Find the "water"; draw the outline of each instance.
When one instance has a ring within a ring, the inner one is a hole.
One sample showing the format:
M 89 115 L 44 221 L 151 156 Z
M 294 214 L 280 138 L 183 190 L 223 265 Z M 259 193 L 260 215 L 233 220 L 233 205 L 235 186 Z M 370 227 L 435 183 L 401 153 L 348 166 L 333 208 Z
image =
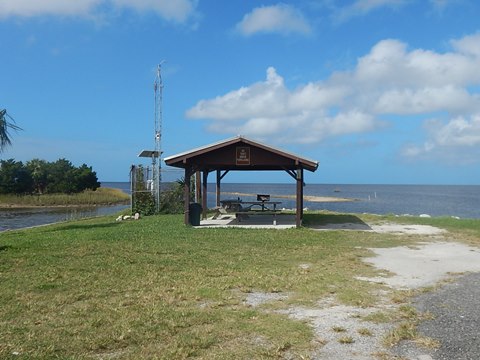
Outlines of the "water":
M 70 220 L 93 217 L 115 214 L 129 207 L 129 205 L 116 205 L 112 206 L 82 207 L 67 208 L 22 208 L 0 209 L 0 231 L 24 228 L 29 227 L 60 222 Z M 129 183 L 117 182 L 119 183 L 102 183 L 102 187 L 107 187 L 118 188 L 127 193 L 131 192 Z
M 350 202 L 327 202 L 323 203 L 304 201 L 304 207 L 314 210 L 327 210 L 339 212 L 383 214 L 414 215 L 427 214 L 433 216 L 454 216 L 462 218 L 480 218 L 480 186 L 476 185 L 468 186 L 446 185 L 345 185 L 323 184 L 307 184 L 304 188 L 304 196 L 323 196 L 348 198 L 357 200 Z M 275 199 L 273 195 L 294 195 L 296 191 L 295 184 L 226 184 L 222 185 L 222 199 L 235 198 L 234 195 L 223 194 L 225 192 L 233 192 L 253 194 L 271 194 L 271 200 L 283 201 L 280 207 L 295 208 L 295 200 L 281 198 Z M 208 207 L 215 206 L 214 190 L 215 192 L 215 184 L 209 184 Z M 253 201 L 256 197 L 239 196 L 245 201 Z
M 114 206 L 110 206 L 71 208 L 30 208 L 0 209 L 0 231 L 24 228 L 34 226 L 55 223 L 63 221 L 100 216 L 114 214 L 130 206 L 128 205 L 118 205 Z
M 304 195 L 309 196 L 324 196 L 357 199 L 351 202 L 327 202 L 323 203 L 304 201 L 304 206 L 309 209 L 316 210 L 327 210 L 339 212 L 358 213 L 413 215 L 427 214 L 433 216 L 454 216 L 462 218 L 469 218 L 480 219 L 480 186 L 476 185 L 467 186 L 447 185 L 345 185 L 323 184 L 307 184 L 304 189 Z M 14 229 L 80 218 L 113 214 L 128 207 L 124 205 L 77 209 L 43 209 L 18 209 L 0 210 L 0 231 L 8 229 Z M 248 194 L 271 194 L 271 200 L 283 202 L 278 208 L 295 209 L 295 199 L 275 198 L 275 195 L 295 195 L 296 189 L 295 184 L 273 184 L 223 183 L 221 199 L 236 199 L 237 195 L 227 194 L 234 192 Z M 130 193 L 130 184 L 126 182 L 101 183 L 105 187 L 119 188 L 126 193 Z M 209 207 L 215 207 L 215 184 L 208 184 L 208 194 L 207 203 Z M 256 200 L 256 196 L 247 196 L 241 195 L 241 199 L 245 201 Z

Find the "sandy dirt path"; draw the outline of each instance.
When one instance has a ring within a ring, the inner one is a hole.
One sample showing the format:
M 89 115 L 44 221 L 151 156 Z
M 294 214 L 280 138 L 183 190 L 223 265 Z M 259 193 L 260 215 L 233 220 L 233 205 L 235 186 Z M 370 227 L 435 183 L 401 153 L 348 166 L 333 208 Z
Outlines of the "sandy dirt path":
M 431 226 L 421 225 L 403 225 L 390 223 L 378 225 L 341 224 L 326 225 L 314 230 L 330 230 L 335 229 L 372 231 L 400 235 L 417 235 L 419 240 L 429 240 L 411 247 L 403 246 L 388 248 L 375 248 L 369 249 L 376 255 L 363 260 L 376 268 L 388 272 L 385 276 L 370 278 L 357 278 L 366 281 L 370 281 L 385 284 L 393 290 L 415 289 L 434 285 L 441 281 L 466 272 L 480 272 L 480 249 L 454 242 L 448 242 L 444 240 L 445 231 Z M 427 351 L 418 350 L 409 357 L 395 355 L 394 350 L 385 348 L 382 343 L 383 338 L 395 325 L 387 323 L 379 324 L 362 320 L 362 317 L 372 313 L 397 309 L 399 305 L 391 302 L 388 291 L 380 295 L 381 300 L 376 306 L 366 308 L 342 305 L 333 297 L 322 300 L 313 308 L 293 307 L 279 311 L 294 319 L 306 321 L 311 324 L 316 336 L 316 341 L 320 344 L 315 352 L 311 355 L 312 359 L 321 360 L 349 359 L 354 360 L 387 359 L 434 360 Z M 268 301 L 268 295 L 253 293 L 250 300 L 255 307 L 255 297 L 263 302 Z M 342 342 L 342 338 L 351 339 L 348 343 Z M 337 332 L 333 329 L 343 329 Z

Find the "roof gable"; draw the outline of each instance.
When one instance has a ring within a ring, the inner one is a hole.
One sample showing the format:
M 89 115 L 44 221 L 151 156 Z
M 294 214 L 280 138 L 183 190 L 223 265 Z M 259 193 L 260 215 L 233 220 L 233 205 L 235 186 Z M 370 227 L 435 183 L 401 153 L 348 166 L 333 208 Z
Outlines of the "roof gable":
M 213 170 L 217 169 L 226 170 L 284 170 L 302 168 L 312 171 L 316 170 L 319 162 L 303 158 L 299 156 L 241 136 L 232 138 L 184 152 L 165 158 L 165 163 L 170 166 L 184 168 L 188 166 L 192 166 L 199 170 Z

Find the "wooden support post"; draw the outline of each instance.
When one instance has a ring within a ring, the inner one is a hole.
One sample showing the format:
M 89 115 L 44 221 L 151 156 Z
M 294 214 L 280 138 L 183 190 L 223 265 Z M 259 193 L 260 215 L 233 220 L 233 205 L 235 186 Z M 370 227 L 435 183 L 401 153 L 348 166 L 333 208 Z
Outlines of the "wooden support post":
M 304 206 L 304 188 L 305 184 L 304 179 L 304 169 L 302 168 L 298 170 L 301 172 L 301 185 L 300 183 L 301 195 L 300 197 L 301 201 L 301 211 L 300 226 L 304 225 L 303 224 Z
M 303 170 L 302 168 L 298 168 L 296 172 L 296 227 L 301 227 L 302 223 L 303 215 Z
M 221 170 L 217 170 L 216 173 L 216 206 L 219 207 L 220 205 L 220 190 L 221 174 Z
M 226 171 L 222 174 L 221 175 L 221 170 L 217 170 L 216 173 L 216 206 L 219 207 L 220 205 L 221 184 L 221 180 L 229 173 L 229 170 L 224 170 Z
M 195 201 L 196 203 L 200 203 L 201 201 L 201 192 L 202 188 L 201 183 L 201 172 L 197 170 L 195 173 Z
M 202 218 L 206 220 L 207 214 L 207 182 L 209 170 L 204 170 L 203 173 L 202 190 L 202 194 L 201 199 L 202 197 L 202 210 L 203 208 L 202 214 Z
M 189 224 L 189 204 L 190 206 L 191 181 L 192 169 L 186 165 L 185 170 L 185 174 L 184 179 L 185 177 L 184 196 L 184 224 L 187 225 Z

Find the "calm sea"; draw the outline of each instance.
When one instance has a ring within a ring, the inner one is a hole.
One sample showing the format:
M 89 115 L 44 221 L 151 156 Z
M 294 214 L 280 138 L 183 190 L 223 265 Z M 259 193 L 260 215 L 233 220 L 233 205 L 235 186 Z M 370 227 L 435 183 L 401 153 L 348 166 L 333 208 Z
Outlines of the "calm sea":
M 323 203 L 304 201 L 304 206 L 310 209 L 321 210 L 328 210 L 340 212 L 408 215 L 454 216 L 462 218 L 480 218 L 480 185 L 361 185 L 351 184 L 347 185 L 327 184 L 307 184 L 304 188 L 304 194 L 310 196 L 322 196 L 348 198 L 357 200 L 350 202 L 327 202 Z M 277 200 L 283 202 L 279 207 L 290 209 L 295 207 L 295 200 L 282 198 L 275 199 L 275 195 L 296 195 L 296 184 L 263 184 L 241 183 L 222 183 L 221 188 L 222 193 L 221 198 L 226 199 L 237 198 L 231 193 L 254 194 L 254 196 L 239 196 L 245 201 L 252 201 L 257 199 L 255 194 L 271 194 L 271 200 Z M 215 207 L 215 184 L 208 184 L 208 196 L 207 201 L 208 207 Z M 103 186 L 120 188 L 126 192 L 130 191 L 129 183 L 102 183 Z
M 310 209 L 327 210 L 340 212 L 380 214 L 415 215 L 427 214 L 433 216 L 456 216 L 462 218 L 480 218 L 480 186 L 476 185 L 468 186 L 446 185 L 362 185 L 306 184 L 303 194 L 313 196 L 322 196 L 348 198 L 357 200 L 350 202 L 327 202 L 321 203 L 304 201 L 304 206 Z M 295 195 L 295 184 L 222 184 L 222 192 L 232 192 L 260 194 L 270 194 L 272 199 L 276 195 Z M 282 203 L 281 207 L 290 208 L 295 207 L 295 201 L 281 198 Z M 214 184 L 208 189 L 213 193 L 209 197 L 209 206 L 214 203 Z M 254 198 L 241 197 L 247 201 Z M 228 198 L 227 193 L 221 198 Z
M 348 198 L 357 200 L 349 202 L 314 202 L 304 201 L 304 206 L 309 209 L 356 213 L 415 215 L 427 214 L 431 216 L 454 216 L 462 218 L 480 218 L 480 185 L 467 186 L 447 185 L 359 185 L 307 184 L 304 189 L 304 194 L 310 196 L 323 196 Z M 114 214 L 127 207 L 123 205 L 82 209 L 28 209 L 0 210 L 0 230 L 14 229 L 86 217 Z M 280 208 L 291 209 L 295 207 L 295 199 L 275 198 L 275 195 L 295 195 L 295 184 L 273 184 L 223 183 L 222 188 L 222 199 L 230 199 L 239 197 L 231 193 L 252 194 L 271 194 L 271 200 L 282 201 Z M 101 186 L 118 188 L 129 194 L 130 188 L 129 182 L 104 182 Z M 207 202 L 209 207 L 215 207 L 215 184 L 208 184 L 208 197 Z M 241 195 L 241 199 L 245 201 L 256 200 L 256 195 L 249 196 Z

